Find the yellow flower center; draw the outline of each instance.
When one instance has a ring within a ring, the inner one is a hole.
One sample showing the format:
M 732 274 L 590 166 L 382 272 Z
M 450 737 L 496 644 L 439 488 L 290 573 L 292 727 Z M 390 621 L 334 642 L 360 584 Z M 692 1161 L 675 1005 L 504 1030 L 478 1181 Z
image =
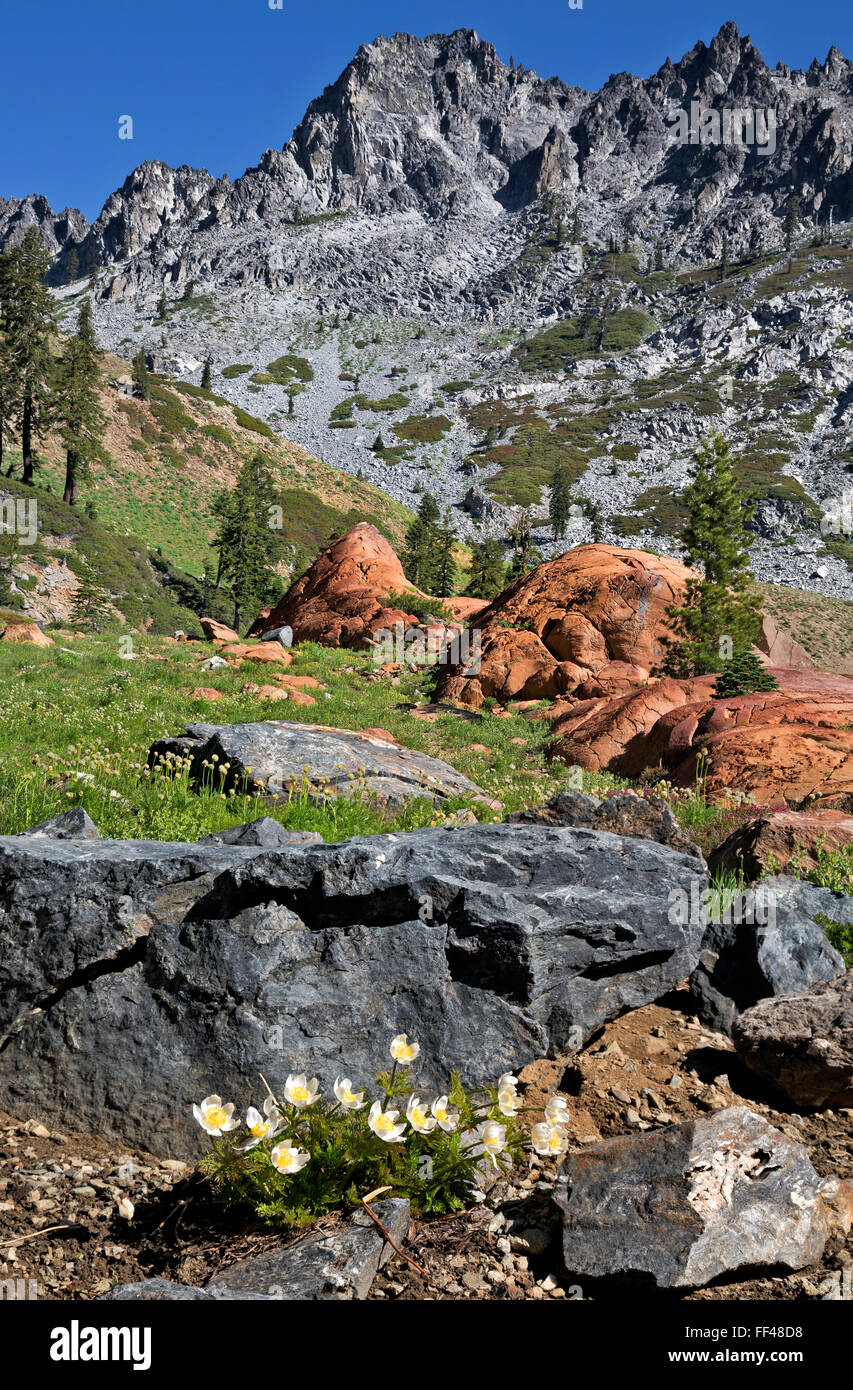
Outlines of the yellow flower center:
M 560 1135 L 553 1135 L 549 1137 L 548 1144 L 549 1149 L 553 1151 L 561 1149 L 562 1141 Z
M 343 1093 L 343 1101 L 348 1104 L 357 1103 L 355 1094 L 350 1089 L 345 1089 Z
M 211 1127 L 220 1128 L 226 1123 L 228 1117 L 226 1112 L 222 1107 L 212 1106 L 206 1110 L 205 1115 L 207 1122 Z
M 441 1124 L 448 1120 L 448 1112 L 441 1108 L 437 1108 L 434 1113 L 436 1118 Z
M 277 1166 L 280 1168 L 290 1168 L 293 1163 L 293 1155 L 292 1151 L 285 1149 L 280 1152 L 277 1158 Z
M 417 1125 L 423 1125 L 426 1121 L 426 1115 L 423 1109 L 414 1108 L 411 1113 L 412 1120 Z
M 259 1122 L 250 1127 L 250 1132 L 253 1137 L 258 1138 L 263 1138 L 268 1131 L 269 1127 L 268 1123 Z
M 499 1146 L 500 1142 L 499 1137 L 493 1134 L 485 1137 L 484 1142 L 486 1146 L 491 1148 Z
M 384 1132 L 392 1131 L 393 1127 L 393 1122 L 387 1114 L 383 1113 L 377 1117 L 376 1126 Z
M 307 1087 L 301 1086 L 293 1087 L 291 1094 L 292 1100 L 296 1103 L 302 1103 L 307 1102 L 310 1098 L 310 1093 Z

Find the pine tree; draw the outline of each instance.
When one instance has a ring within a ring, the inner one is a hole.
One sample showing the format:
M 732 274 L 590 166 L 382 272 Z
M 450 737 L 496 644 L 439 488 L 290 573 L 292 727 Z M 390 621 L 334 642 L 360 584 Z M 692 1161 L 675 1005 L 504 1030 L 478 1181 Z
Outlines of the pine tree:
M 726 696 L 730 697 L 753 692 L 771 692 L 779 689 L 779 682 L 775 676 L 753 651 L 745 651 L 723 662 L 721 672 L 715 683 L 714 695 L 718 697 Z
M 3 469 L 5 439 L 10 432 L 14 411 L 14 379 L 7 332 L 7 314 L 9 306 L 9 278 L 11 266 L 8 253 L 0 249 L 0 475 Z
M 377 435 L 372 446 L 372 452 L 378 453 L 384 450 L 385 446 L 381 432 L 377 434 Z
M 501 545 L 497 540 L 487 539 L 473 544 L 469 575 L 468 590 L 472 595 L 491 600 L 501 591 L 505 583 L 505 564 Z
M 413 584 L 426 592 L 432 592 L 432 586 L 437 580 L 438 524 L 440 514 L 438 506 L 430 493 L 425 493 L 422 499 L 417 516 L 406 533 L 406 542 L 401 561 L 406 577 Z
M 157 318 L 161 322 L 166 319 L 168 311 L 168 302 L 165 290 L 162 291 L 157 304 Z
M 67 341 L 58 370 L 57 410 L 61 441 L 66 451 L 66 474 L 63 500 L 71 506 L 76 504 L 80 479 L 88 475 L 93 458 L 104 459 L 105 453 L 98 437 L 104 419 L 98 403 L 99 359 L 92 321 L 90 301 L 86 298 L 80 306 L 76 334 Z
M 572 481 L 568 466 L 564 461 L 556 466 L 552 475 L 549 514 L 555 540 L 563 538 L 571 515 L 572 501 L 571 497 Z
M 145 348 L 141 345 L 133 359 L 132 368 L 132 376 L 135 395 L 144 400 L 149 398 L 150 392 L 150 385 Z
M 54 400 L 51 340 L 56 331 L 56 312 L 52 296 L 43 282 L 52 261 L 36 228 L 29 227 L 20 246 L 8 251 L 4 274 L 4 330 L 9 392 L 13 407 L 13 422 L 20 435 L 24 483 L 32 486 L 36 461 L 34 451 L 35 441 L 47 433 L 52 423 Z
M 214 498 L 213 511 L 218 523 L 213 545 L 218 554 L 217 588 L 224 581 L 230 588 L 234 604 L 234 627 L 239 631 L 243 615 L 248 612 L 254 613 L 262 607 L 271 583 L 273 558 L 277 541 L 269 526 L 269 508 L 274 492 L 274 480 L 267 460 L 261 453 L 257 453 L 243 464 L 232 489 L 221 492 Z
M 435 554 L 435 568 L 436 578 L 430 591 L 437 597 L 445 598 L 455 593 L 458 583 L 458 575 L 453 553 L 453 548 L 457 540 L 451 512 L 447 508 L 442 517 L 440 526 L 437 531 Z
M 201 382 L 201 388 L 209 391 L 211 387 L 212 374 L 210 358 L 206 358 L 202 369 Z
M 745 525 L 753 513 L 740 492 L 727 441 L 716 433 L 695 452 L 693 477 L 683 496 L 689 515 L 683 539 L 686 563 L 700 570 L 700 576 L 687 581 L 684 603 L 668 613 L 670 634 L 661 640 L 666 652 L 661 667 L 662 674 L 686 677 L 720 670 L 729 641 L 731 654 L 738 655 L 750 648 L 760 628 L 760 598 L 748 591 L 751 579 Z
M 66 283 L 69 285 L 75 282 L 79 276 L 79 259 L 76 249 L 73 245 L 69 251 L 66 261 Z
M 577 206 L 573 211 L 571 230 L 571 240 L 574 245 L 579 245 L 582 239 L 582 229 Z
M 799 195 L 792 193 L 787 200 L 785 216 L 783 224 L 784 244 L 786 251 L 791 251 L 794 235 L 799 222 L 801 209 L 801 201 Z
M 663 271 L 665 267 L 663 248 L 660 239 L 657 239 L 655 243 L 654 256 L 654 270 L 657 272 Z
M 728 234 L 724 232 L 722 243 L 721 255 L 719 273 L 719 277 L 721 281 L 725 280 L 728 274 L 729 266 L 730 247 Z
M 509 536 L 513 549 L 513 556 L 507 575 L 507 582 L 511 582 L 525 575 L 542 563 L 542 556 L 534 544 L 531 520 L 528 512 L 520 508 L 509 531 Z
M 78 588 L 74 597 L 71 614 L 71 621 L 74 626 L 92 628 L 99 633 L 110 618 L 109 600 L 107 592 L 97 581 L 97 573 L 85 559 L 77 563 Z

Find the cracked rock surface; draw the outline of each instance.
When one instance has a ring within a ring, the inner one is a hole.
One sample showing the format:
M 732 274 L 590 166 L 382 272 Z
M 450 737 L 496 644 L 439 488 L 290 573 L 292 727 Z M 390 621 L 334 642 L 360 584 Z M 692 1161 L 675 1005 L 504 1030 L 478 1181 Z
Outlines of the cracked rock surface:
M 605 1021 L 662 996 L 690 973 L 697 956 L 701 923 L 670 921 L 670 892 L 689 893 L 698 863 L 664 845 L 588 829 L 515 825 L 484 825 L 357 838 L 337 845 L 263 847 L 0 838 L 0 1095 L 11 1113 L 50 1112 L 51 1118 L 182 1157 L 202 1144 L 189 1106 L 209 1092 L 227 1093 L 242 1104 L 255 1094 L 259 1070 L 274 1084 L 295 1068 L 316 1072 L 327 1087 L 341 1070 L 369 1081 L 386 1063 L 389 1037 L 406 1030 L 420 1041 L 419 1082 L 442 1086 L 455 1067 L 475 1086 L 540 1056 L 580 1047 Z

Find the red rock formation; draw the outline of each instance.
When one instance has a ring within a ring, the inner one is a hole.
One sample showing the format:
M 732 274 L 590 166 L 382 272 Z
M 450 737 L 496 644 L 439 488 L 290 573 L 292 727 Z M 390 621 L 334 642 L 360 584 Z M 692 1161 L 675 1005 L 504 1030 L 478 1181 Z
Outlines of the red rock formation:
M 784 872 L 793 858 L 799 870 L 816 866 L 819 851 L 834 851 L 853 845 L 853 816 L 841 810 L 819 808 L 805 811 L 775 811 L 747 822 L 720 844 L 709 857 L 709 868 L 741 871 L 751 880 L 767 873 Z
M 675 560 L 642 551 L 602 545 L 584 545 L 547 562 L 503 591 L 475 620 L 481 636 L 481 671 L 475 675 L 451 668 L 439 684 L 437 698 L 457 700 L 478 708 L 489 695 L 501 700 L 551 698 L 573 693 L 584 696 L 619 693 L 644 682 L 663 654 L 659 639 L 667 629 L 666 612 L 679 601 L 692 571 Z
M 362 522 L 324 551 L 273 609 L 259 616 L 247 635 L 257 635 L 270 628 L 289 624 L 297 641 L 313 640 L 325 645 L 352 648 L 370 647 L 373 643 L 373 632 L 380 627 L 393 630 L 396 622 L 415 623 L 416 617 L 396 607 L 387 608 L 383 602 L 390 594 L 413 590 L 393 549 L 375 527 Z
M 44 648 L 52 647 L 54 644 L 52 638 L 42 631 L 35 622 L 24 621 L 9 623 L 0 633 L 0 640 L 7 642 L 25 643 Z
M 239 634 L 234 630 L 226 625 L 208 617 L 204 617 L 199 620 L 205 638 L 210 641 L 231 643 L 240 641 Z
M 626 696 L 587 702 L 563 713 L 556 723 L 551 755 L 571 765 L 637 776 L 646 768 L 662 767 L 676 786 L 690 787 L 697 781 L 700 755 L 704 755 L 706 792 L 714 798 L 733 788 L 764 804 L 798 804 L 806 798 L 853 792 L 853 680 L 823 672 L 772 668 L 781 686 L 779 691 L 713 699 L 713 676 L 687 681 L 664 680 Z
M 263 610 L 247 634 L 256 637 L 270 628 L 289 624 L 296 641 L 313 640 L 329 646 L 364 649 L 375 645 L 374 633 L 381 628 L 394 634 L 398 622 L 405 628 L 421 625 L 418 617 L 402 608 L 386 606 L 390 595 L 413 594 L 428 606 L 431 601 L 449 608 L 458 626 L 453 630 L 441 626 L 425 629 L 437 639 L 451 639 L 463 623 L 470 623 L 487 605 L 484 600 L 466 597 L 433 599 L 410 583 L 393 548 L 375 527 L 361 522 L 322 553 L 302 578 L 295 583 L 275 608 Z

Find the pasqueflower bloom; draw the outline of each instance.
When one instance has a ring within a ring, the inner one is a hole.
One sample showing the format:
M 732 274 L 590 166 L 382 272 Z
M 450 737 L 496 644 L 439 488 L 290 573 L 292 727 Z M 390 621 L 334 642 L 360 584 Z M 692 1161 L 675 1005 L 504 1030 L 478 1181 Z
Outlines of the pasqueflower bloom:
M 243 1152 L 248 1151 L 264 1140 L 273 1135 L 280 1126 L 281 1116 L 274 1100 L 270 1095 L 264 1102 L 262 1115 L 255 1107 L 249 1107 L 246 1116 L 246 1125 L 249 1131 L 250 1138 L 243 1147 Z
M 499 1079 L 497 1088 L 498 1096 L 498 1107 L 503 1115 L 510 1117 L 517 1113 L 523 1106 L 517 1093 L 518 1079 L 510 1073 L 505 1073 Z
M 554 1095 L 547 1102 L 544 1108 L 544 1115 L 550 1125 L 569 1125 L 567 1101 L 562 1096 Z
M 283 1175 L 292 1175 L 303 1169 L 310 1160 L 310 1155 L 306 1151 L 300 1150 L 288 1142 L 282 1142 L 274 1147 L 270 1155 L 271 1163 L 278 1172 Z
M 407 1066 L 418 1057 L 420 1050 L 418 1042 L 408 1043 L 407 1034 L 403 1033 L 393 1038 L 390 1045 L 390 1052 L 394 1061 Z
M 285 1097 L 289 1103 L 300 1109 L 306 1109 L 319 1100 L 318 1081 L 316 1077 L 308 1081 L 305 1073 L 294 1075 L 289 1075 L 286 1081 L 284 1091 Z
M 223 1106 L 221 1099 L 218 1095 L 212 1095 L 205 1098 L 200 1105 L 193 1104 L 193 1114 L 198 1122 L 207 1133 L 213 1136 L 218 1136 L 237 1127 L 237 1121 L 233 1118 L 234 1104 L 230 1103 Z
M 406 1117 L 413 1129 L 422 1134 L 428 1134 L 435 1128 L 437 1121 L 435 1117 L 428 1114 L 425 1108 L 421 1104 L 419 1097 L 413 1095 L 409 1097 L 406 1112 Z
M 475 1145 L 474 1152 L 478 1154 L 487 1154 L 497 1169 L 497 1156 L 505 1149 L 506 1135 L 506 1127 L 494 1121 L 486 1121 L 475 1131 L 470 1136 Z
M 444 1095 L 437 1098 L 431 1105 L 432 1114 L 440 1128 L 446 1132 L 453 1132 L 458 1126 L 458 1110 L 448 1105 L 448 1097 Z
M 533 1126 L 531 1135 L 532 1145 L 537 1154 L 557 1158 L 567 1151 L 568 1141 L 564 1127 L 546 1122 L 541 1122 Z
M 395 1125 L 399 1112 L 394 1109 L 383 1113 L 380 1101 L 375 1101 L 371 1107 L 368 1117 L 368 1124 L 371 1130 L 381 1139 L 385 1142 L 401 1142 L 405 1128 L 404 1124 Z
M 361 1109 L 366 1103 L 363 1090 L 356 1093 L 352 1089 L 351 1079 L 338 1077 L 334 1084 L 334 1094 L 341 1105 L 346 1109 L 354 1111 Z

